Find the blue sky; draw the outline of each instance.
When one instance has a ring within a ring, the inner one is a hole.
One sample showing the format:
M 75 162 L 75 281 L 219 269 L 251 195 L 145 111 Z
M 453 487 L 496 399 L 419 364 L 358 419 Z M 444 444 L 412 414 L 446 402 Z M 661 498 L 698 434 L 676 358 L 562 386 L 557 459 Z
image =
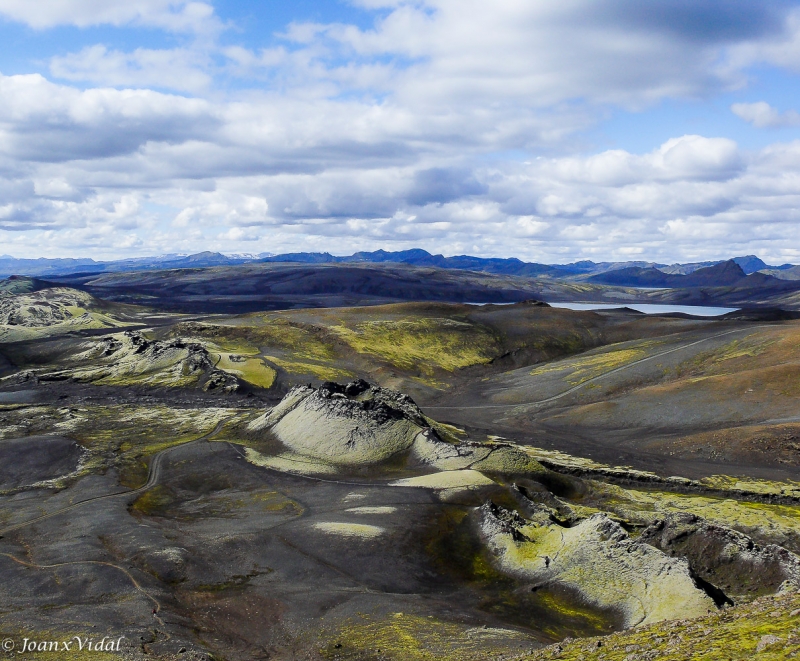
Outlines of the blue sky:
M 196 0 L 0 0 L 0 237 L 13 255 L 113 257 L 208 250 L 242 253 L 324 250 L 342 254 L 365 249 L 423 247 L 436 253 L 518 257 L 535 261 L 642 259 L 664 262 L 702 260 L 752 252 L 776 263 L 800 261 L 800 2 L 741 0 L 564 0 L 558 3 L 524 0 L 382 0 L 266 2 Z
M 760 149 L 776 141 L 788 141 L 800 139 L 800 125 L 783 127 L 757 128 L 730 111 L 733 103 L 754 103 L 766 100 L 775 108 L 783 111 L 800 107 L 800 82 L 796 74 L 780 69 L 760 67 L 749 72 L 752 80 L 743 88 L 698 98 L 667 98 L 652 106 L 636 112 L 617 109 L 590 131 L 589 136 L 595 148 L 620 148 L 642 153 L 674 136 L 686 134 L 700 134 L 708 136 L 722 136 L 734 139 L 743 149 Z

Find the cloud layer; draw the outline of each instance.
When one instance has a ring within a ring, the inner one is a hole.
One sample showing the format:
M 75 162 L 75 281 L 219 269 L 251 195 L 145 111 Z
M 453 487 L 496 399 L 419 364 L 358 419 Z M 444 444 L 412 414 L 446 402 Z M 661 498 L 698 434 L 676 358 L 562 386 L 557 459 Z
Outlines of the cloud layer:
M 791 142 L 746 152 L 730 137 L 679 134 L 641 155 L 622 150 L 584 151 L 579 135 L 617 108 L 638 113 L 665 99 L 707 98 L 747 87 L 751 66 L 787 66 L 800 41 L 800 15 L 793 3 L 653 1 L 531 3 L 515 0 L 489 4 L 475 0 L 359 1 L 376 16 L 368 29 L 342 23 L 293 23 L 259 49 L 221 39 L 224 22 L 206 2 L 54 0 L 39 4 L 0 0 L 0 15 L 42 31 L 56 25 L 150 27 L 183 37 L 175 47 L 125 49 L 123 45 L 88 43 L 79 50 L 54 56 L 46 71 L 0 78 L 0 225 L 10 253 L 23 256 L 100 253 L 104 256 L 213 249 L 236 251 L 426 247 L 448 253 L 469 252 L 549 261 L 643 257 L 668 261 L 754 251 L 782 261 L 800 260 L 797 211 L 800 194 L 800 144 Z M 780 113 L 766 102 L 736 102 L 731 112 L 758 128 L 799 126 L 800 116 L 791 109 Z
M 214 9 L 209 3 L 184 0 L 127 0 L 123 2 L 116 0 L 41 0 L 35 3 L 24 0 L 0 0 L 0 15 L 25 24 L 35 29 L 43 29 L 66 25 L 76 26 L 82 28 L 106 24 L 117 26 L 132 24 L 160 28 L 172 31 L 196 31 L 214 24 Z

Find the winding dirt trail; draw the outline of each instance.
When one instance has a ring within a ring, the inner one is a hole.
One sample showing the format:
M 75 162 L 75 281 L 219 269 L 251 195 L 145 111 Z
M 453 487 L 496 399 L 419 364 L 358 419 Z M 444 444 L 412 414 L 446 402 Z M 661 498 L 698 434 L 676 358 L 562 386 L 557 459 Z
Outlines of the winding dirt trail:
M 148 478 L 144 485 L 136 489 L 112 493 L 87 499 L 30 520 L 13 525 L 0 530 L 0 538 L 7 533 L 50 518 L 90 503 L 121 496 L 132 496 L 146 491 L 154 486 L 160 480 L 163 458 L 170 452 L 176 449 L 211 438 L 219 432 L 227 420 L 222 420 L 209 432 L 195 439 L 165 449 L 159 452 L 154 456 L 148 471 Z M 28 568 L 39 570 L 45 570 L 78 565 L 90 565 L 110 567 L 124 574 L 135 589 L 153 603 L 153 616 L 162 628 L 166 626 L 158 614 L 161 610 L 161 603 L 145 589 L 127 569 L 109 562 L 96 560 L 86 560 L 70 561 L 44 565 L 28 562 L 17 557 L 12 554 L 3 552 L 0 556 L 8 558 L 14 562 Z M 171 637 L 168 632 L 161 630 L 168 640 Z
M 713 335 L 666 350 L 613 369 L 591 378 L 556 395 L 540 400 L 526 402 L 506 404 L 484 405 L 440 406 L 429 406 L 424 408 L 428 410 L 464 410 L 487 409 L 500 409 L 530 406 L 540 406 L 558 400 L 575 392 L 601 379 L 663 356 L 693 347 L 708 341 L 736 333 L 749 332 L 759 329 L 773 327 L 766 325 L 735 329 Z
M 156 620 L 164 627 L 164 622 L 157 615 L 161 608 L 160 602 L 147 592 L 130 572 L 123 567 L 108 562 L 100 561 L 73 561 L 43 565 L 32 563 L 22 560 L 11 554 L 7 553 L 0 553 L 0 556 L 6 557 L 10 559 L 14 562 L 23 566 L 39 570 L 52 569 L 75 565 L 98 565 L 110 567 L 123 573 L 130 581 L 134 588 L 154 604 L 153 614 Z
M 0 538 L 8 533 L 83 506 L 87 504 L 121 496 L 131 496 L 139 494 L 153 487 L 160 479 L 163 457 L 176 449 L 211 438 L 219 432 L 227 420 L 223 420 L 217 424 L 213 430 L 195 439 L 169 447 L 155 454 L 149 468 L 148 479 L 144 485 L 135 489 L 116 492 L 86 499 L 32 519 L 9 526 L 0 530 Z

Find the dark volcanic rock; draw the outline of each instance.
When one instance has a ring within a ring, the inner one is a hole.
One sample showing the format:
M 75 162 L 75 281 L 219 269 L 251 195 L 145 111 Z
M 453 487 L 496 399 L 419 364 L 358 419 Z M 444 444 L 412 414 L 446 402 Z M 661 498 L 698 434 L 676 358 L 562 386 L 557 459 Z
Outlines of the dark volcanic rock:
M 694 514 L 672 514 L 643 530 L 640 540 L 655 547 L 672 556 L 682 556 L 688 560 L 693 571 L 698 577 L 722 590 L 730 597 L 749 597 L 776 592 L 786 580 L 800 585 L 800 558 L 782 547 L 772 544 L 761 547 L 746 535 L 732 529 L 709 522 Z

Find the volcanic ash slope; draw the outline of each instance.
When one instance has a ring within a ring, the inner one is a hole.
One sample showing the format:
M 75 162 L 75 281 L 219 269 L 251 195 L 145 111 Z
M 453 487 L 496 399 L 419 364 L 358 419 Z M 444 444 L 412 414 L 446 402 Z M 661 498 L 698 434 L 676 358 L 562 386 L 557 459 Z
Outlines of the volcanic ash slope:
M 571 528 L 566 528 L 550 523 L 539 525 L 499 506 L 487 504 L 481 508 L 482 532 L 501 570 L 517 577 L 530 580 L 539 585 L 556 583 L 578 591 L 587 602 L 597 607 L 620 610 L 626 627 L 672 619 L 679 619 L 703 616 L 717 609 L 714 601 L 694 583 L 686 559 L 668 557 L 658 549 L 632 540 L 620 526 L 603 514 L 594 515 Z
M 250 430 L 255 431 L 268 429 L 286 446 L 298 454 L 341 465 L 365 465 L 379 463 L 399 453 L 410 449 L 418 435 L 430 432 L 429 426 L 415 403 L 406 395 L 387 389 L 371 386 L 363 381 L 356 381 L 344 386 L 333 383 L 325 383 L 318 389 L 303 386 L 292 389 L 276 407 L 251 423 Z

